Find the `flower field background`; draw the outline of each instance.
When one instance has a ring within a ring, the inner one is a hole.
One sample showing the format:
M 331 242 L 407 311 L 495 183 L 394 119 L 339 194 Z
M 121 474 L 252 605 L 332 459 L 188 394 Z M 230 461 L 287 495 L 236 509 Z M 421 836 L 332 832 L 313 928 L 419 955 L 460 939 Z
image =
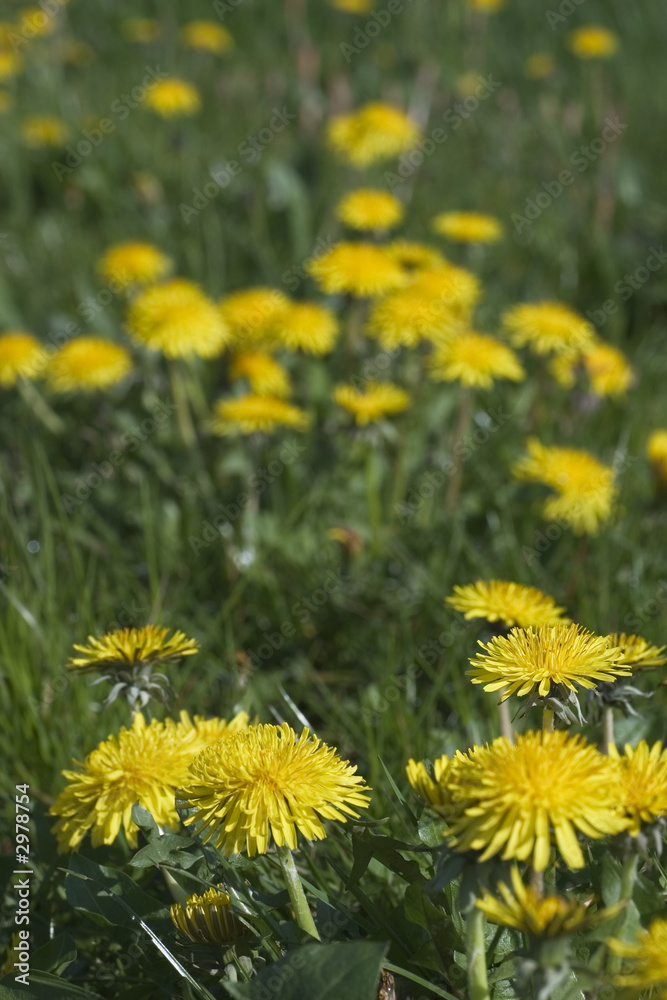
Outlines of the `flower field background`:
M 404 0 L 385 3 L 228 0 L 147 6 L 51 0 L 30 8 L 6 1 L 0 5 L 0 477 L 0 744 L 7 833 L 1 840 L 0 998 L 263 998 L 619 1000 L 667 996 L 664 835 L 667 798 L 665 731 L 667 460 L 667 268 L 663 125 L 667 111 L 664 8 L 655 0 L 547 4 Z M 21 869 L 29 870 L 30 897 L 17 895 Z

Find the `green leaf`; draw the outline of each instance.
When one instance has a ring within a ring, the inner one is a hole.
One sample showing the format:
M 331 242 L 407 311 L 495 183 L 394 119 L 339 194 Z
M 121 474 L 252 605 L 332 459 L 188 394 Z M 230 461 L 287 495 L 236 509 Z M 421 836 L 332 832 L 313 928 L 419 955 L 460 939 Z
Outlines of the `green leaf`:
M 237 1000 L 261 1000 L 269 994 L 279 996 L 281 1000 L 303 1000 L 308 997 L 324 1000 L 370 1000 L 375 994 L 382 962 L 387 946 L 384 942 L 348 942 L 322 945 L 312 944 L 292 951 L 260 972 L 251 982 L 241 984 L 225 982 L 226 990 Z
M 79 855 L 72 855 L 69 862 L 68 874 L 65 880 L 65 893 L 70 904 L 111 924 L 129 928 L 133 926 L 133 914 L 144 916 L 164 909 L 163 903 L 145 893 L 123 872 L 102 866 Z
M 194 841 L 190 838 L 175 834 L 163 834 L 152 839 L 150 843 L 138 851 L 129 862 L 131 867 L 143 868 L 165 864 L 172 865 L 177 868 L 188 869 L 200 859 L 202 855 L 191 853 Z
M 77 957 L 77 951 L 75 941 L 67 934 L 62 932 L 33 953 L 30 960 L 31 970 L 39 970 L 59 976 Z
M 620 862 L 610 853 L 605 853 L 602 859 L 601 886 L 602 898 L 605 906 L 610 906 L 615 904 L 620 900 L 621 888 L 621 879 L 622 867 Z

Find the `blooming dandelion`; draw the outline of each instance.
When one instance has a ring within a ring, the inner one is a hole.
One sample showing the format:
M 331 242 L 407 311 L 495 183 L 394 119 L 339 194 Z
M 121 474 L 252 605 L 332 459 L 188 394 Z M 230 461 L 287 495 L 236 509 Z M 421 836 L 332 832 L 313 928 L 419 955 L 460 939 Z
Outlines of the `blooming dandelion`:
M 287 724 L 251 726 L 206 749 L 191 763 L 189 776 L 179 793 L 187 808 L 196 810 L 185 821 L 205 843 L 211 842 L 227 856 L 246 850 L 249 856 L 266 853 L 271 837 L 278 846 L 297 847 L 297 831 L 310 841 L 327 837 L 322 820 L 346 822 L 349 817 L 358 818 L 357 809 L 368 807 L 369 790 L 353 766 L 341 759 L 334 748 L 311 736 L 307 728 L 298 736 Z
M 593 344 L 595 339 L 595 331 L 591 324 L 572 309 L 559 302 L 546 302 L 519 304 L 508 310 L 503 317 L 504 324 L 514 345 L 518 347 L 527 346 L 536 353 L 541 355 L 564 351 L 581 350 Z
M 39 377 L 43 373 L 48 357 L 42 346 L 34 336 L 24 331 L 6 331 L 0 335 L 0 386 L 7 388 L 14 386 L 19 379 L 31 379 Z
M 117 281 L 124 288 L 135 285 L 148 285 L 153 284 L 166 276 L 172 268 L 173 261 L 155 246 L 149 243 L 128 241 L 111 246 L 97 263 L 97 271 L 105 281 Z
M 525 378 L 525 372 L 514 352 L 506 345 L 492 337 L 472 331 L 467 331 L 453 336 L 437 346 L 430 360 L 430 374 L 432 378 L 445 381 L 457 381 L 465 387 L 488 389 L 492 387 L 495 380 L 503 378 L 518 382 Z
M 276 318 L 273 329 L 277 341 L 289 351 L 300 350 L 309 355 L 322 355 L 330 352 L 334 347 L 339 335 L 339 326 L 335 314 L 330 310 L 315 303 L 307 302 L 289 303 Z
M 235 346 L 256 347 L 263 350 L 276 349 L 279 345 L 275 329 L 278 320 L 290 305 L 289 299 L 280 291 L 267 287 L 257 286 L 233 293 L 223 298 L 220 303 L 220 311 L 224 321 L 230 330 Z
M 432 221 L 432 229 L 437 233 L 455 241 L 467 243 L 494 243 L 502 238 L 502 225 L 495 217 L 479 213 L 465 212 L 444 212 L 434 217 Z
M 327 294 L 346 293 L 356 297 L 379 296 L 405 284 L 406 278 L 401 267 L 384 248 L 368 243 L 350 243 L 344 242 L 336 245 L 316 259 L 309 262 L 307 269 Z
M 231 340 L 231 334 L 219 311 L 195 283 L 184 279 L 174 279 L 142 291 L 131 303 L 127 318 L 127 327 L 133 338 L 144 346 L 163 353 L 169 358 L 188 358 L 194 356 L 209 358 L 219 355 Z
M 569 622 L 563 615 L 564 608 L 556 606 L 554 599 L 538 589 L 511 582 L 496 580 L 480 581 L 464 586 L 454 586 L 452 595 L 445 599 L 445 603 L 464 614 L 465 619 L 485 619 L 490 622 L 501 622 L 508 627 L 517 626 L 521 627 L 552 625 Z
M 584 350 L 582 356 L 584 367 L 590 379 L 592 392 L 598 396 L 623 396 L 634 381 L 634 373 L 622 352 L 612 346 L 601 342 L 597 342 Z
M 226 53 L 233 48 L 234 44 L 232 36 L 224 26 L 215 22 L 204 20 L 198 20 L 187 23 L 181 30 L 181 38 L 186 47 L 200 51 L 206 51 L 218 55 Z
M 524 628 L 513 628 L 507 637 L 497 636 L 487 643 L 479 642 L 484 654 L 470 660 L 473 670 L 466 671 L 474 684 L 482 684 L 486 692 L 501 691 L 500 701 L 505 701 L 514 694 L 522 698 L 536 693 L 542 698 L 548 697 L 553 686 L 575 691 L 578 685 L 592 690 L 598 682 L 612 681 L 617 677 L 631 675 L 631 669 L 618 662 L 622 649 L 610 645 L 607 637 L 596 636 L 576 624 L 558 624 Z
M 443 266 L 424 269 L 415 274 L 409 287 L 420 294 L 437 300 L 445 306 L 455 318 L 462 320 L 469 319 L 481 293 L 481 286 L 477 277 L 465 269 L 446 264 Z
M 578 58 L 584 60 L 591 60 L 608 58 L 615 54 L 619 46 L 618 36 L 608 29 L 594 25 L 584 25 L 571 32 L 568 37 L 568 45 L 572 53 Z
M 131 357 L 127 350 L 120 345 L 96 337 L 79 337 L 68 342 L 51 359 L 45 369 L 50 389 L 58 393 L 76 391 L 91 391 L 107 389 L 121 381 L 129 374 L 133 366 Z
M 88 636 L 88 644 L 75 644 L 74 649 L 83 655 L 71 659 L 68 664 L 69 668 L 77 673 L 112 670 L 119 668 L 140 667 L 177 661 L 183 657 L 196 654 L 199 650 L 199 645 L 196 640 L 187 638 L 183 632 L 177 631 L 170 636 L 169 629 L 152 625 L 148 625 L 138 629 L 130 628 L 112 631 L 99 638 Z
M 408 274 L 414 274 L 423 270 L 428 270 L 444 266 L 446 262 L 442 254 L 434 248 L 422 243 L 405 240 L 395 240 L 383 246 L 385 250 Z
M 289 427 L 301 431 L 305 430 L 308 424 L 308 416 L 304 411 L 280 398 L 252 393 L 246 395 L 218 401 L 209 422 L 210 429 L 215 434 L 222 436 L 238 434 L 270 433 L 280 427 Z
M 191 116 L 197 113 L 201 107 L 201 98 L 196 88 L 188 82 L 177 78 L 171 78 L 157 82 L 148 92 L 145 101 L 147 107 L 166 119 Z
M 334 117 L 329 124 L 327 137 L 330 144 L 339 156 L 358 168 L 365 168 L 376 162 L 396 156 L 412 148 L 421 137 L 421 130 L 408 116 L 393 106 L 379 102 L 375 102 L 366 105 L 355 112 Z
M 230 375 L 232 379 L 247 379 L 253 393 L 262 396 L 288 397 L 292 391 L 289 376 L 285 368 L 268 353 L 257 351 L 245 351 L 234 355 L 230 368 Z
M 410 397 L 403 389 L 390 383 L 381 383 L 362 392 L 349 385 L 337 385 L 334 391 L 334 399 L 337 404 L 355 416 L 356 423 L 360 426 L 364 426 L 406 409 L 410 403 Z
M 370 336 L 378 339 L 382 347 L 389 351 L 399 346 L 415 347 L 423 339 L 442 339 L 457 328 L 458 320 L 440 300 L 427 295 L 418 289 L 408 287 L 391 293 L 374 303 L 368 322 L 367 331 Z
M 591 899 L 581 904 L 577 899 L 553 895 L 544 895 L 532 887 L 525 887 L 517 867 L 513 865 L 510 872 L 511 888 L 504 882 L 498 883 L 497 890 L 501 899 L 487 894 L 476 904 L 490 922 L 501 926 L 510 927 L 536 939 L 563 937 L 590 926 L 602 919 L 608 919 L 609 913 L 591 915 L 590 908 Z
M 622 756 L 613 744 L 609 744 L 609 756 L 617 762 L 620 783 L 619 800 L 630 822 L 629 832 L 632 837 L 638 837 L 643 825 L 653 824 L 667 816 L 667 751 L 663 750 L 663 742 L 657 742 L 651 747 L 642 739 L 634 750 L 630 744 L 625 745 Z
M 27 118 L 21 123 L 20 130 L 21 137 L 25 145 L 35 149 L 62 146 L 67 140 L 69 133 L 69 129 L 63 121 L 53 116 L 32 116 Z
M 653 919 L 648 930 L 640 928 L 635 943 L 628 943 L 613 939 L 608 942 L 615 954 L 629 960 L 629 969 L 621 975 L 615 976 L 614 985 L 623 988 L 630 988 L 634 991 L 651 991 L 650 996 L 656 1000 L 663 1000 L 667 995 L 667 919 L 660 917 Z
M 556 491 L 558 495 L 547 500 L 544 505 L 544 516 L 550 520 L 564 520 L 570 523 L 575 534 L 596 534 L 605 522 L 610 519 L 617 494 L 617 489 L 614 484 L 614 469 L 604 465 L 587 452 L 574 449 L 543 446 L 536 438 L 528 441 L 528 455 L 515 464 L 513 471 L 515 477 L 522 480 L 543 483 Z
M 394 196 L 388 192 L 375 189 L 358 189 L 347 194 L 339 203 L 336 209 L 336 215 L 344 223 L 354 229 L 361 230 L 376 230 L 392 228 L 400 224 L 404 214 L 404 208 L 401 202 Z

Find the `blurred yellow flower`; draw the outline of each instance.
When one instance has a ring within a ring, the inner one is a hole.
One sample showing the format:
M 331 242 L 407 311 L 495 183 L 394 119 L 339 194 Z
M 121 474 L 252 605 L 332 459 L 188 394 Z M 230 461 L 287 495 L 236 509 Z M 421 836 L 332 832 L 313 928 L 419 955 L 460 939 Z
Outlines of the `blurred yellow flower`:
M 611 515 L 617 492 L 614 482 L 614 469 L 604 465 L 586 451 L 542 445 L 537 439 L 529 439 L 528 444 L 528 455 L 515 464 L 512 474 L 519 479 L 543 483 L 557 491 L 558 496 L 549 498 L 544 504 L 544 516 L 550 520 L 563 520 L 569 523 L 576 534 L 596 534 Z
M 432 230 L 453 240 L 464 242 L 495 242 L 502 238 L 502 227 L 498 219 L 491 216 L 472 212 L 444 212 L 434 217 L 432 221 Z
M 285 368 L 268 353 L 259 351 L 244 351 L 234 355 L 230 369 L 230 374 L 232 379 L 246 378 L 253 393 L 260 395 L 283 397 L 289 396 L 291 392 L 291 386 L 289 376 Z
M 38 148 L 63 145 L 69 134 L 69 130 L 63 121 L 53 116 L 32 116 L 23 120 L 21 124 L 21 136 L 25 144 L 33 148 Z
M 590 346 L 585 348 L 582 353 L 583 363 L 590 379 L 592 392 L 599 396 L 622 396 L 632 384 L 634 377 L 634 373 L 622 352 L 611 345 L 596 341 Z
M 550 53 L 544 52 L 538 52 L 529 56 L 524 63 L 524 73 L 527 78 L 534 80 L 542 80 L 552 75 L 556 68 L 556 62 L 554 58 Z
M 460 320 L 469 320 L 481 293 L 481 286 L 477 277 L 467 270 L 448 264 L 418 271 L 414 276 L 409 287 L 423 295 L 436 299 L 445 305 L 452 315 Z
M 420 128 L 406 115 L 394 106 L 375 101 L 366 105 L 353 113 L 332 117 L 328 129 L 328 141 L 340 156 L 347 160 L 355 167 L 364 168 L 377 161 L 390 158 L 412 148 L 421 136 Z
M 281 344 L 290 351 L 301 350 L 310 355 L 322 355 L 332 350 L 339 335 L 338 321 L 332 311 L 315 303 L 307 302 L 289 303 L 289 305 L 277 316 L 275 323 L 275 335 Z
M 442 337 L 456 327 L 458 320 L 440 300 L 427 295 L 412 286 L 391 293 L 378 301 L 374 306 L 370 314 L 367 331 L 371 337 L 376 337 L 386 350 L 392 350 L 400 345 L 413 347 L 422 339 Z
M 388 415 L 400 412 L 406 409 L 410 402 L 410 397 L 403 389 L 391 383 L 380 383 L 362 392 L 350 385 L 341 384 L 335 387 L 334 394 L 334 399 L 337 404 L 354 415 L 357 425 L 363 426 L 381 419 Z
M 667 429 L 657 429 L 651 433 L 647 443 L 647 455 L 653 467 L 654 474 L 660 483 L 667 486 Z
M 43 373 L 47 360 L 47 356 L 42 346 L 34 336 L 27 332 L 11 330 L 0 334 L 0 386 L 7 388 L 13 386 L 19 378 L 26 378 L 30 379 L 38 377 Z
M 515 929 L 533 938 L 539 939 L 566 936 L 600 921 L 602 915 L 599 911 L 592 915 L 589 908 L 591 899 L 582 903 L 573 897 L 569 898 L 553 895 L 544 895 L 533 886 L 525 887 L 517 867 L 513 865 L 510 873 L 512 890 L 503 882 L 499 882 L 497 888 L 500 899 L 487 893 L 476 904 L 490 922 Z M 610 914 L 603 911 L 604 916 L 608 918 Z
M 633 997 L 637 991 L 656 1000 L 664 1000 L 667 996 L 667 918 L 659 917 L 653 919 L 648 930 L 641 928 L 638 933 L 635 943 L 631 944 L 612 939 L 608 943 L 616 954 L 631 960 L 630 969 L 614 978 L 614 986 L 633 989 Z
M 142 44 L 149 44 L 158 40 L 161 35 L 161 25 L 157 20 L 148 18 L 126 18 L 121 23 L 121 31 L 126 40 Z
M 483 618 L 490 622 L 501 621 L 506 627 L 517 626 L 522 628 L 570 622 L 563 615 L 564 609 L 555 605 L 553 598 L 534 587 L 528 587 L 520 584 L 492 579 L 488 581 L 479 580 L 473 584 L 462 586 L 454 586 L 452 595 L 445 599 L 445 603 L 462 613 L 466 619 Z
M 216 404 L 209 425 L 213 433 L 222 436 L 241 433 L 247 435 L 259 432 L 270 433 L 282 426 L 290 427 L 301 431 L 307 429 L 308 417 L 304 411 L 277 397 L 252 393 L 242 396 L 220 400 Z
M 54 31 L 56 26 L 56 20 L 53 15 L 48 13 L 41 7 L 35 7 L 31 8 L 27 8 L 20 12 L 19 19 L 17 23 L 17 33 L 28 39 L 36 37 L 51 35 Z
M 492 13 L 500 9 L 504 4 L 504 0 L 467 0 L 467 5 L 472 9 L 486 14 L 488 13 Z
M 134 339 L 153 350 L 161 351 L 169 358 L 196 356 L 210 358 L 219 355 L 231 339 L 231 334 L 219 311 L 196 284 L 187 280 L 178 278 L 143 290 L 131 304 L 127 319 L 127 326 Z
M 102 278 L 108 281 L 116 280 L 124 287 L 151 284 L 166 276 L 173 266 L 172 260 L 155 246 L 149 243 L 128 241 L 111 246 L 98 262 L 97 269 Z
M 234 43 L 231 34 L 224 26 L 215 22 L 204 20 L 198 20 L 187 23 L 182 29 L 181 36 L 186 46 L 193 49 L 209 51 L 215 54 L 221 54 L 233 48 Z
M 46 369 L 49 386 L 53 392 L 66 392 L 78 390 L 88 391 L 106 389 L 121 381 L 132 369 L 132 360 L 127 350 L 120 345 L 95 337 L 82 337 L 71 340 L 58 351 L 49 362 Z
M 329 0 L 331 6 L 343 12 L 355 14 L 364 14 L 370 12 L 373 4 L 373 0 Z
M 619 46 L 618 36 L 608 29 L 600 26 L 588 25 L 576 29 L 568 35 L 568 44 L 571 51 L 575 56 L 581 59 L 592 59 L 607 58 L 615 54 Z
M 595 339 L 595 331 L 591 324 L 576 312 L 559 302 L 545 302 L 519 304 L 509 309 L 503 316 L 504 324 L 515 346 L 527 346 L 537 354 L 547 354 L 554 352 L 581 350 L 592 344 Z
M 355 190 L 344 196 L 337 206 L 336 214 L 339 219 L 352 228 L 359 230 L 371 230 L 392 228 L 401 222 L 404 212 L 404 208 L 401 202 L 393 195 L 386 191 L 365 188 Z
M 651 824 L 667 815 L 667 751 L 663 750 L 663 742 L 656 742 L 651 748 L 643 739 L 634 750 L 630 744 L 625 745 L 624 754 L 620 755 L 615 745 L 610 743 L 608 749 L 610 757 L 618 763 L 620 784 L 619 800 L 631 823 L 629 833 L 635 837 L 640 835 L 642 824 Z
M 175 78 L 158 81 L 148 92 L 146 98 L 146 105 L 164 118 L 170 118 L 193 115 L 200 110 L 201 104 L 199 93 L 195 87 L 186 81 Z
M 424 763 L 410 759 L 406 768 L 407 777 L 412 787 L 427 805 L 439 815 L 450 823 L 461 815 L 464 805 L 456 799 L 457 781 L 463 760 L 462 755 L 458 754 L 452 758 L 444 755 L 433 762 L 434 778 L 430 775 Z
M 667 663 L 666 646 L 657 647 L 639 635 L 622 633 L 610 633 L 608 638 L 611 645 L 622 647 L 623 653 L 618 662 L 630 666 L 634 671 L 646 667 L 659 666 Z
M 429 362 L 431 379 L 447 381 L 459 381 L 464 387 L 491 388 L 495 380 L 504 378 L 519 382 L 525 378 L 525 372 L 516 355 L 507 345 L 492 337 L 472 331 L 467 331 L 453 336 L 437 346 Z
M 9 50 L 5 51 L 0 49 L 0 81 L 4 81 L 16 75 L 19 71 L 21 67 L 21 58 L 14 52 Z
M 335 245 L 317 259 L 313 259 L 307 264 L 306 268 L 326 293 L 332 294 L 344 292 L 356 297 L 378 296 L 405 284 L 406 278 L 400 266 L 382 247 L 369 243 L 358 243 L 342 242 Z
M 397 261 L 406 272 L 413 274 L 421 270 L 432 269 L 445 265 L 446 261 L 439 251 L 425 244 L 403 240 L 395 240 L 383 246 L 387 253 Z
M 280 346 L 274 330 L 276 322 L 290 304 L 286 295 L 278 290 L 261 286 L 256 286 L 236 292 L 224 297 L 220 303 L 221 314 L 231 333 L 236 346 L 251 346 L 266 350 Z

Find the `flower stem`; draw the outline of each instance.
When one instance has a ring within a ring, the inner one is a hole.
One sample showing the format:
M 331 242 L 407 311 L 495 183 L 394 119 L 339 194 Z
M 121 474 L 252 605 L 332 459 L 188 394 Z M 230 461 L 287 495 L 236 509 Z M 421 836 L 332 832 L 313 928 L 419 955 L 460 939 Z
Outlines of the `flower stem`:
M 464 456 L 464 450 L 461 446 L 467 433 L 473 412 L 474 394 L 471 389 L 466 389 L 463 393 L 460 404 L 459 411 L 453 435 L 452 448 L 454 467 L 446 492 L 444 506 L 446 514 L 453 513 L 456 508 L 462 481 Z
M 550 709 L 546 708 L 543 711 L 543 732 L 547 733 L 554 731 L 554 711 Z
M 490 996 L 487 975 L 485 945 L 485 921 L 484 914 L 475 905 L 466 917 L 466 947 L 468 966 L 468 994 L 469 1000 L 489 1000 Z
M 604 754 L 608 754 L 609 750 L 608 749 L 610 744 L 615 744 L 614 722 L 613 709 L 611 706 L 605 706 L 603 717 L 603 743 L 601 750 Z
M 514 737 L 508 701 L 500 701 L 498 705 L 499 727 L 501 736 L 507 738 L 512 744 L 514 741 Z
M 176 408 L 177 420 L 183 441 L 187 449 L 194 449 L 198 443 L 190 409 L 187 390 L 182 370 L 177 362 L 171 361 L 169 365 L 169 376 L 173 400 Z
M 288 892 L 297 923 L 302 929 L 318 940 L 321 940 L 312 916 L 291 851 L 287 846 L 276 846 L 276 852 L 282 868 Z
M 381 505 L 378 484 L 379 477 L 378 458 L 370 441 L 367 448 L 365 464 L 365 471 L 367 502 L 371 539 L 371 549 L 376 555 L 379 548 L 379 539 L 381 523 Z
M 629 903 L 632 897 L 638 866 L 638 854 L 634 851 L 625 858 L 622 870 L 619 902 Z M 627 921 L 627 905 L 616 919 L 609 936 L 616 938 L 621 937 Z M 622 956 L 610 952 L 606 969 L 610 975 L 617 975 L 620 971 L 622 963 Z
M 19 379 L 17 382 L 17 388 L 23 400 L 48 430 L 56 434 L 61 433 L 64 429 L 65 425 L 61 418 L 54 412 L 44 399 L 37 387 L 28 379 Z

